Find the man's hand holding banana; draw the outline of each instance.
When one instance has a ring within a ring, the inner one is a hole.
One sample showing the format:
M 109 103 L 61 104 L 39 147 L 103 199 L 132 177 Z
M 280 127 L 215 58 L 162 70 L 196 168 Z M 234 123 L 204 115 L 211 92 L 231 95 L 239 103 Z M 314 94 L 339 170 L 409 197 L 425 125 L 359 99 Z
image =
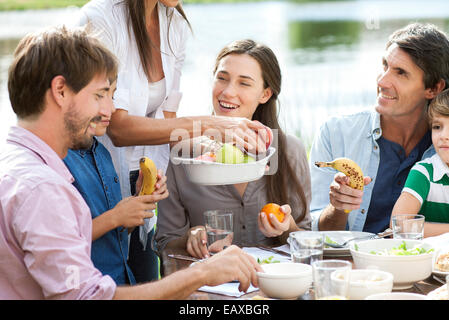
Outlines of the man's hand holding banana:
M 349 177 L 341 172 L 335 173 L 334 179 L 330 186 L 329 199 L 330 197 L 330 203 L 336 210 L 349 212 L 355 210 L 359 208 L 362 202 L 363 190 L 355 189 L 349 186 Z M 368 185 L 371 181 L 371 177 L 363 177 L 364 185 Z

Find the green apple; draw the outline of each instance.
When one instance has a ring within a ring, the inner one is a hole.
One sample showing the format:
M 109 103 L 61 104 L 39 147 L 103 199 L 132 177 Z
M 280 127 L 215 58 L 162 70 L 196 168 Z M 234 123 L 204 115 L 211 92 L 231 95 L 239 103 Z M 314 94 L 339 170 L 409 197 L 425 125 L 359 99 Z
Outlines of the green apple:
M 243 162 L 246 163 L 255 162 L 255 159 L 253 157 L 246 154 L 245 153 Z
M 243 152 L 241 150 L 234 146 L 230 144 L 225 143 L 218 151 L 216 155 L 216 162 L 219 162 L 227 164 L 240 164 L 244 162 L 245 156 Z

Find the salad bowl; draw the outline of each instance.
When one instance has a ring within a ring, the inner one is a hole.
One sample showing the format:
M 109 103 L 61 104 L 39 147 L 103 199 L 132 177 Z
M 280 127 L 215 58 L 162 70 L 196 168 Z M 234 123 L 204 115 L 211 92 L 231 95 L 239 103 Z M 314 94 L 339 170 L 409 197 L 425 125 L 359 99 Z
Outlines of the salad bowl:
M 434 252 L 433 246 L 420 240 L 390 239 L 375 239 L 350 244 L 350 252 L 353 258 L 354 264 L 356 269 L 376 269 L 389 272 L 393 275 L 393 290 L 406 289 L 412 287 L 415 282 L 423 280 L 430 276 L 432 272 L 432 264 Z

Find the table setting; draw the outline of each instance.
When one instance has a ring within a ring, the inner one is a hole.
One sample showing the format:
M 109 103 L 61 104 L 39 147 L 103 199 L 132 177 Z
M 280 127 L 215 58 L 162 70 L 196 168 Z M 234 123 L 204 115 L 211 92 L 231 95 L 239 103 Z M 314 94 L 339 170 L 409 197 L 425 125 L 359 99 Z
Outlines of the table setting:
M 367 238 L 365 234 L 343 233 L 341 238 L 335 237 L 335 233 L 303 231 L 310 234 L 306 241 L 298 241 L 298 234 L 292 233 L 286 244 L 273 247 L 245 247 L 241 249 L 253 256 L 262 266 L 265 275 L 258 274 L 259 288 L 251 287 L 246 293 L 238 291 L 238 283 L 228 283 L 214 287 L 205 286 L 197 290 L 192 299 L 269 299 L 310 300 L 320 299 L 333 300 L 372 300 L 407 300 L 412 299 L 435 300 L 448 300 L 446 272 L 434 269 L 438 255 L 446 253 L 449 248 L 449 234 L 420 240 L 391 238 L 385 239 L 374 235 Z M 349 273 L 344 273 L 333 270 L 333 276 L 328 276 L 326 282 L 320 285 L 318 270 L 325 261 L 350 265 Z M 340 251 L 337 255 L 325 250 L 326 235 L 336 242 L 342 243 L 354 235 L 360 236 L 361 241 L 355 240 L 349 242 L 344 253 Z M 322 257 L 301 256 L 302 262 L 294 262 L 294 253 L 300 250 L 318 250 L 322 249 Z M 175 255 L 171 253 L 165 257 L 170 260 L 185 261 L 184 267 L 200 260 L 186 255 Z M 315 295 L 324 285 L 329 287 L 330 283 L 345 289 L 341 293 L 328 290 L 327 296 Z M 298 248 L 298 242 L 306 243 L 310 248 Z M 388 255 L 388 252 L 400 253 L 402 251 L 406 254 Z M 312 237 L 318 235 L 319 242 Z M 422 251 L 418 254 L 413 254 L 415 251 Z

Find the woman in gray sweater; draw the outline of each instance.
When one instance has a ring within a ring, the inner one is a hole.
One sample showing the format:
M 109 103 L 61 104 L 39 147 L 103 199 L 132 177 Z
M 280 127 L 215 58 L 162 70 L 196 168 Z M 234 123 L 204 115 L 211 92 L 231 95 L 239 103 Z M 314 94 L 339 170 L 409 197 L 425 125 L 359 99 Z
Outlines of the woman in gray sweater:
M 277 117 L 278 97 L 281 87 L 281 74 L 277 58 L 270 48 L 250 40 L 243 40 L 233 42 L 221 50 L 216 60 L 212 93 L 214 113 L 220 116 L 242 117 L 258 121 L 272 129 L 275 135 L 275 145 L 277 152 L 270 160 L 277 159 L 277 171 L 271 175 L 265 175 L 256 181 L 231 185 L 206 186 L 190 183 L 182 166 L 170 163 L 167 170 L 167 186 L 170 193 L 169 197 L 158 203 L 158 219 L 155 237 L 159 254 L 166 247 L 183 247 L 193 256 L 200 258 L 208 257 L 209 253 L 206 242 L 203 213 L 208 210 L 227 209 L 234 213 L 234 227 L 233 243 L 240 246 L 284 244 L 290 232 L 300 230 L 309 230 L 311 221 L 309 210 L 311 196 L 310 175 L 305 148 L 297 137 L 284 134 L 280 127 Z M 260 211 L 266 203 L 278 203 L 286 216 L 281 224 L 275 217 L 268 217 Z

